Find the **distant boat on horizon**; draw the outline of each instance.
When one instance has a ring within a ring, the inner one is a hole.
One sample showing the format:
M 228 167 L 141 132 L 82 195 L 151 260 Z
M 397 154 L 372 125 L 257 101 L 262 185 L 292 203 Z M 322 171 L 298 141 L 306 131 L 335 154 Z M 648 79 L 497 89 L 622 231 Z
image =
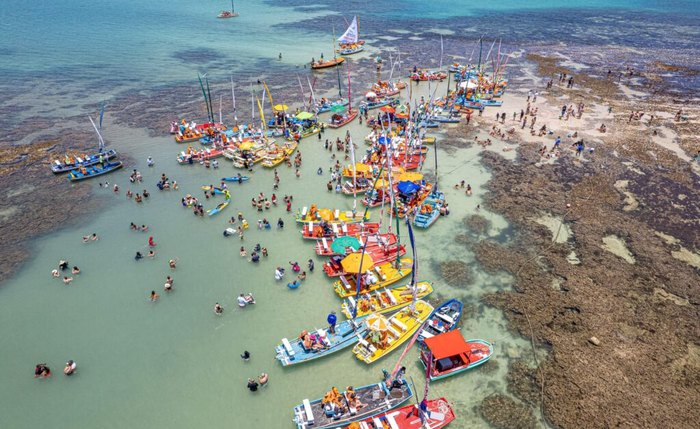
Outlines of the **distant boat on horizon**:
M 232 6 L 230 11 L 227 10 L 221 11 L 217 17 L 220 18 L 230 18 L 239 16 L 239 13 L 235 12 L 234 4 L 232 0 L 231 5 Z

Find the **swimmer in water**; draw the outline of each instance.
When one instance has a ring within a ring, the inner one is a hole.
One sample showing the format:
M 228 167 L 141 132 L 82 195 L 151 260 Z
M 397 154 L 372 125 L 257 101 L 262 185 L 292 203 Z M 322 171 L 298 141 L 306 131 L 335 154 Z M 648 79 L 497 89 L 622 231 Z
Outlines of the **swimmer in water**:
M 77 275 L 78 273 L 79 275 L 81 271 L 80 271 L 79 267 L 75 266 L 72 269 L 72 274 Z
M 242 246 L 241 245 L 240 251 L 240 255 L 241 257 L 245 257 L 247 254 L 247 253 L 244 247 Z
M 41 377 L 46 378 L 50 377 L 51 375 L 51 371 L 49 367 L 44 363 L 42 364 L 37 364 L 35 367 L 35 375 L 34 373 L 35 378 Z
M 250 391 L 253 392 L 257 391 L 258 389 L 259 384 L 254 379 L 250 378 L 248 380 L 247 386 Z
M 70 360 L 66 363 L 66 365 L 63 372 L 67 376 L 68 376 L 72 375 L 75 371 L 77 367 L 76 361 Z
M 221 315 L 223 312 L 223 307 L 217 302 L 214 307 L 214 313 L 218 315 Z
M 69 268 L 67 267 L 69 266 L 67 261 L 63 260 L 60 260 L 59 263 L 59 269 L 63 271 L 64 271 Z
M 249 360 L 251 356 L 249 352 L 250 351 L 245 350 L 241 356 L 241 358 L 245 361 L 249 361 Z
M 155 302 L 159 297 L 159 296 L 155 291 L 151 291 L 150 298 L 149 298 L 151 302 Z
M 138 261 L 139 260 L 143 258 L 143 256 L 140 251 L 137 251 L 135 256 L 134 259 Z
M 151 250 L 149 251 L 147 256 L 151 258 L 154 258 L 155 256 L 155 251 Z
M 166 281 L 164 285 L 164 290 L 167 292 L 171 292 L 174 281 L 174 280 L 171 276 L 167 276 Z
M 64 284 L 68 285 L 69 284 L 72 282 L 73 278 L 71 277 L 64 276 L 63 280 Z
M 51 274 L 53 278 L 56 278 L 60 276 L 59 271 L 57 269 L 53 269 L 55 270 L 52 270 Z
M 261 386 L 265 386 L 268 381 L 269 381 L 269 377 L 267 373 L 260 373 L 262 374 L 258 377 L 258 381 L 260 385 Z
M 175 268 L 176 270 L 176 262 L 177 264 L 176 260 L 172 259 L 170 260 L 169 261 L 169 267 L 174 270 Z

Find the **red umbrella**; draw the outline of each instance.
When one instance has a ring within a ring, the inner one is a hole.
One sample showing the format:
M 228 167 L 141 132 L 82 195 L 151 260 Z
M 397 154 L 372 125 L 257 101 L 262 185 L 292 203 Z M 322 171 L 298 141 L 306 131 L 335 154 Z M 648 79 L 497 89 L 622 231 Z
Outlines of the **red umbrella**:
M 394 113 L 395 111 L 395 109 L 391 106 L 388 105 L 381 107 L 380 110 L 387 113 Z

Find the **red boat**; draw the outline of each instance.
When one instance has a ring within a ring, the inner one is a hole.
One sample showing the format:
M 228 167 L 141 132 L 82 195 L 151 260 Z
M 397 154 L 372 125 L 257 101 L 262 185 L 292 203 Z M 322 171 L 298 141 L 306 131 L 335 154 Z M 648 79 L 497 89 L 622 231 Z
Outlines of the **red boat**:
M 379 223 L 355 223 L 342 225 L 335 223 L 332 224 L 319 222 L 305 222 L 301 232 L 304 239 L 312 239 L 316 240 L 324 238 L 332 238 L 346 235 L 355 236 L 366 233 L 369 234 L 376 234 L 379 230 Z
M 347 429 L 418 429 L 423 428 L 440 429 L 446 427 L 455 419 L 455 414 L 451 406 L 444 397 L 426 401 L 424 406 L 426 410 L 423 414 L 422 420 L 419 406 L 412 404 L 399 408 L 352 423 L 344 428 Z
M 331 121 L 327 125 L 332 128 L 339 128 L 349 123 L 355 119 L 358 115 L 360 111 L 353 109 L 343 115 L 339 114 L 335 114 L 331 117 Z
M 406 251 L 405 246 L 401 245 L 397 246 L 386 246 L 378 245 L 373 247 L 368 246 L 365 251 L 365 254 L 371 256 L 374 266 L 393 261 L 405 255 Z M 323 266 L 324 272 L 330 277 L 337 277 L 343 275 L 352 275 L 355 273 L 347 273 L 342 266 L 341 263 L 345 256 L 336 255 L 331 257 L 329 262 L 326 262 Z
M 395 245 L 397 241 L 396 235 L 392 233 L 378 234 L 380 235 L 375 234 L 364 233 L 357 237 L 361 247 L 367 239 L 367 248 L 386 245 L 389 246 Z M 332 246 L 334 239 L 326 239 L 324 238 L 316 242 L 315 249 L 318 256 L 329 256 L 340 255 L 332 249 Z M 347 251 L 341 255 L 348 255 Z
M 411 80 L 415 81 L 442 80 L 447 78 L 447 73 L 443 72 L 429 72 L 419 71 L 421 72 L 412 73 L 410 77 Z

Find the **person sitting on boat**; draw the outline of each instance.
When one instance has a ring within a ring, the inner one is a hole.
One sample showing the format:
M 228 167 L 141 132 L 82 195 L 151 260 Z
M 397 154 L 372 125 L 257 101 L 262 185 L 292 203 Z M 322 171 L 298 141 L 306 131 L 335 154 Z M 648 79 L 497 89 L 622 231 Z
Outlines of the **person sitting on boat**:
M 357 396 L 354 390 L 353 386 L 347 386 L 346 389 L 345 396 L 349 405 L 357 410 L 367 405 L 367 404 L 361 402 L 361 401 Z

